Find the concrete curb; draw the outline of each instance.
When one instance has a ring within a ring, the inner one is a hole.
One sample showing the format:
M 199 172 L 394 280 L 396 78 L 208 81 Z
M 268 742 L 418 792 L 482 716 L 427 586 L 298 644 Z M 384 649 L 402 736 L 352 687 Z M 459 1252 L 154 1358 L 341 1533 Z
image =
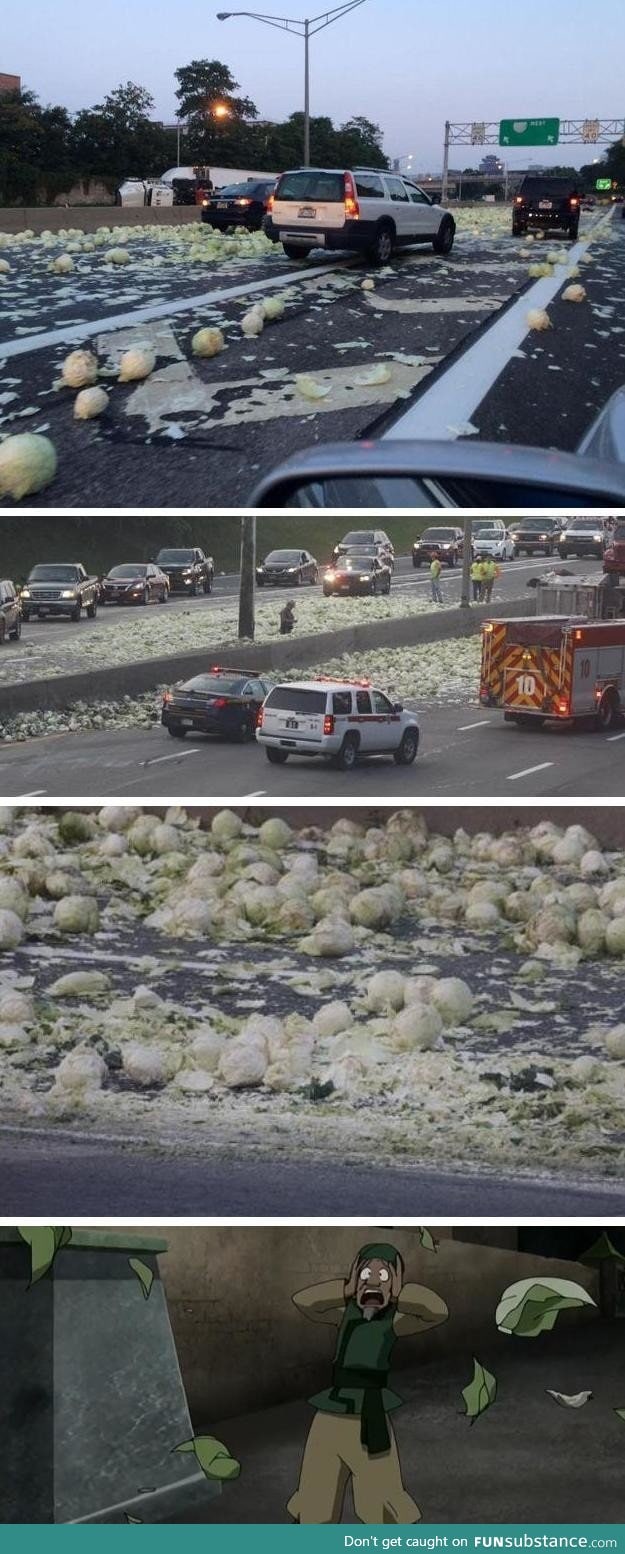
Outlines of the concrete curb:
M 507 618 L 532 613 L 530 602 L 525 598 L 501 601 L 495 605 L 452 609 L 361 624 L 331 632 L 255 645 L 206 647 L 199 651 L 33 681 L 0 688 L 0 719 L 33 710 L 64 709 L 78 701 L 116 700 L 191 676 L 216 663 L 249 670 L 282 671 L 344 654 L 384 647 L 402 647 L 460 638 L 478 632 L 483 621 L 494 616 Z

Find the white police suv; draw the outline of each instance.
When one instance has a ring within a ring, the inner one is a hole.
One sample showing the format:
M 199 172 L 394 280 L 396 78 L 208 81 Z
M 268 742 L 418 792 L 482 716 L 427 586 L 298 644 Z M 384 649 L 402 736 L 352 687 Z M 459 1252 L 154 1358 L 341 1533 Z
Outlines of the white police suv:
M 270 691 L 258 713 L 256 732 L 257 741 L 265 748 L 268 761 L 281 765 L 292 755 L 322 756 L 343 770 L 352 770 L 360 758 L 378 755 L 392 755 L 397 764 L 410 765 L 417 756 L 419 744 L 419 725 L 416 716 L 365 680 L 348 680 L 322 677 L 307 681 L 279 683 Z

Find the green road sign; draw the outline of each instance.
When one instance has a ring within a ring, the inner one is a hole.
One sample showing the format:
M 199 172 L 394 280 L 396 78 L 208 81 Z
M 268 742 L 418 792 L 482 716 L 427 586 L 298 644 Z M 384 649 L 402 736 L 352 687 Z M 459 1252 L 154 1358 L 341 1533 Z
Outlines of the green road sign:
M 500 121 L 499 142 L 500 146 L 512 147 L 523 146 L 544 146 L 557 145 L 559 140 L 560 124 L 559 118 L 547 118 L 543 119 L 507 119 Z
M 597 178 L 595 187 L 597 191 L 610 191 L 612 188 L 612 180 L 609 178 Z

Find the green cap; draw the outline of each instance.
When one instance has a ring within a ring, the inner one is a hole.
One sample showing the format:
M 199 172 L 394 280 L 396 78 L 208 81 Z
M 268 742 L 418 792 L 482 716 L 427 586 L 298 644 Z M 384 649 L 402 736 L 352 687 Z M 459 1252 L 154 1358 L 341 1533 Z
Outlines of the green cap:
M 374 1258 L 385 1262 L 397 1268 L 398 1261 L 402 1263 L 401 1255 L 391 1243 L 370 1243 L 361 1248 L 358 1254 L 358 1261 L 361 1262 Z

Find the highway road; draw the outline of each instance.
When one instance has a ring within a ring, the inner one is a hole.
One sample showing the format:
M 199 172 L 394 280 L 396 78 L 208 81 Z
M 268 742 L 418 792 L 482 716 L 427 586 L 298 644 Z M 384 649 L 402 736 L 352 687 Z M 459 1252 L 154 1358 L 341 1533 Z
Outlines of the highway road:
M 363 265 L 337 257 L 295 266 L 278 252 L 209 269 L 188 262 L 154 268 L 155 242 L 142 239 L 133 244 L 133 264 L 119 275 L 105 274 L 87 254 L 72 277 L 51 277 L 37 256 L 5 250 L 15 269 L 3 287 L 4 321 L 0 321 L 2 431 L 43 431 L 54 440 L 60 461 L 56 479 L 37 499 L 37 507 L 236 508 L 246 504 L 259 476 L 291 453 L 318 443 L 370 436 L 427 394 L 441 373 L 458 362 L 520 297 L 525 315 L 538 296 L 520 242 L 509 233 L 509 211 L 502 211 L 500 229 L 473 233 L 465 221 L 451 256 L 443 260 L 426 249 L 405 251 L 375 277 L 375 289 L 362 291 Z M 583 274 L 589 302 L 577 308 L 556 299 L 550 309 L 554 327 L 544 335 L 529 334 L 502 357 L 494 350 L 492 370 L 467 373 L 474 389 L 469 426 L 453 379 L 428 436 L 454 437 L 476 433 L 484 438 L 572 449 L 611 393 L 625 380 L 625 340 L 619 320 L 625 294 L 625 223 L 584 215 L 582 234 L 595 235 Z M 72 345 L 86 343 L 96 350 L 111 391 L 109 410 L 99 422 L 74 422 L 70 391 L 55 389 L 61 363 Z M 145 384 L 121 386 L 112 381 L 121 349 L 148 342 L 157 353 L 157 368 Z M 240 331 L 241 312 L 260 296 L 287 292 L 285 315 L 251 340 Z M 208 361 L 191 357 L 190 340 L 198 324 L 218 324 L 226 334 L 226 350 Z M 328 392 L 313 400 L 301 394 L 295 379 L 313 376 Z M 390 369 L 382 382 L 371 381 L 371 367 Z M 579 361 L 588 365 L 580 385 Z
M 523 1176 L 514 1178 L 489 1173 L 440 1171 L 436 1169 L 368 1167 L 320 1157 L 299 1161 L 229 1158 L 220 1153 L 196 1155 L 179 1146 L 171 1152 L 66 1134 L 0 1128 L 0 1171 L 3 1187 L 3 1212 L 9 1216 L 67 1217 L 121 1215 L 126 1217 L 216 1215 L 327 1216 L 350 1215 L 386 1221 L 389 1214 L 422 1218 L 438 1214 L 474 1217 L 479 1202 L 481 1216 L 576 1217 L 618 1215 L 625 1212 L 625 1184 Z
M 329 764 L 297 757 L 282 767 L 270 766 L 262 749 L 253 743 L 242 747 L 193 736 L 178 747 L 157 723 L 153 729 L 109 729 L 57 736 L 0 747 L 0 789 L 4 799 L 29 797 L 85 799 L 121 797 L 140 801 L 168 796 L 183 800 L 232 802 L 264 797 L 288 800 L 332 799 L 401 802 L 431 798 L 504 796 L 510 799 L 538 796 L 620 798 L 625 790 L 625 731 L 620 729 L 606 735 L 591 728 L 572 729 L 565 725 L 535 730 L 506 725 L 499 711 L 484 712 L 477 704 L 418 707 L 421 726 L 421 748 L 413 767 L 398 767 L 389 759 L 377 758 L 361 763 L 352 774 L 337 771 Z M 415 664 L 418 677 L 418 652 L 415 648 Z
M 23 628 L 21 643 L 6 642 L 3 646 L 2 665 L 8 665 L 21 655 L 26 645 L 44 649 L 48 646 L 68 648 L 68 657 L 80 653 L 80 639 L 100 633 L 103 628 L 122 628 L 128 620 L 146 618 L 143 606 L 100 606 L 95 622 L 82 617 L 79 630 L 67 617 L 32 618 Z M 216 575 L 213 593 L 207 596 L 200 594 L 194 598 L 177 593 L 171 594 L 165 607 L 153 603 L 149 608 L 154 628 L 154 651 L 159 652 L 159 618 L 163 607 L 167 614 L 201 612 L 201 621 L 215 618 L 215 640 L 218 641 L 219 611 L 230 609 L 239 592 L 240 580 L 238 573 Z M 496 589 L 496 597 L 511 597 L 524 587 L 529 578 L 542 573 L 549 564 L 540 556 L 533 558 L 524 557 L 504 564 Z M 392 593 L 430 594 L 428 567 L 413 568 L 411 556 L 397 556 L 392 581 Z M 295 598 L 322 597 L 322 582 L 314 587 L 308 583 L 299 590 L 269 587 L 258 588 L 256 597 L 259 604 L 274 600 L 279 609 L 291 592 Z M 444 569 L 441 580 L 445 602 L 459 601 L 461 588 L 461 567 Z M 600 571 L 599 564 L 591 560 L 583 562 L 583 571 L 588 573 Z M 306 546 L 306 520 L 303 514 L 300 522 L 301 544 Z M 333 603 L 330 598 L 327 607 L 329 624 L 331 628 Z M 338 520 L 337 531 L 345 532 L 346 520 Z M 329 557 L 319 557 L 320 569 L 328 564 Z M 556 554 L 554 565 L 561 565 Z

